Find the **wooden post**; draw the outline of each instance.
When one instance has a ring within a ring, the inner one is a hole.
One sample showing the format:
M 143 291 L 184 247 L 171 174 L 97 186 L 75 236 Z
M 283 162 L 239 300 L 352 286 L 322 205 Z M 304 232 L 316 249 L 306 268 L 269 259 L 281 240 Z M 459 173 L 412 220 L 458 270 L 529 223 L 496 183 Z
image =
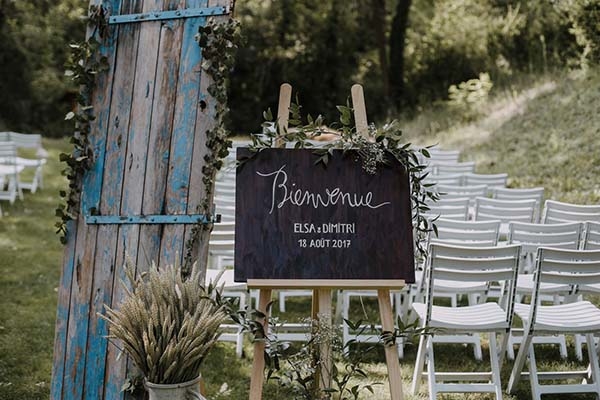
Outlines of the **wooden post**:
M 366 137 L 368 137 L 368 126 L 366 110 L 365 102 L 364 97 L 362 85 L 356 84 L 351 87 L 352 101 L 353 105 L 356 128 L 357 132 Z
M 265 366 L 264 353 L 266 343 L 263 341 L 258 341 L 254 343 L 253 362 L 250 393 L 250 400 L 260 400 L 262 397 L 262 389 L 264 381 L 264 368 Z M 289 117 L 289 109 L 291 102 L 291 97 L 292 89 L 291 85 L 287 83 L 283 83 L 280 87 L 280 94 L 279 98 L 277 120 L 279 128 L 278 136 L 281 136 L 287 129 Z M 261 288 L 259 291 L 259 311 L 263 312 L 265 316 L 263 324 L 265 334 L 268 334 L 269 324 L 268 325 L 269 312 L 267 306 L 271 299 L 272 289 L 265 289 Z M 281 138 L 277 138 L 275 144 L 279 148 L 284 146 L 284 142 Z
M 403 400 L 401 374 L 398 356 L 396 346 L 385 346 L 385 352 L 391 396 L 391 400 Z M 362 85 L 354 84 L 351 90 L 357 132 L 369 139 L 368 124 L 366 113 L 366 109 Z M 394 332 L 394 325 L 393 312 L 390 299 L 390 293 L 389 289 L 378 289 L 378 297 L 379 307 L 383 331 Z
M 395 346 L 385 346 L 384 348 L 386 359 L 391 398 L 393 400 L 402 400 L 403 396 L 401 374 L 397 350 Z M 393 313 L 390 298 L 390 293 L 389 289 L 378 289 L 378 300 L 382 325 L 382 330 L 385 332 L 393 332 L 395 328 L 394 329 Z
M 291 104 L 292 86 L 287 83 L 283 83 L 280 87 L 279 101 L 278 106 L 277 122 L 279 127 L 278 136 L 281 136 L 287 131 L 289 118 L 289 109 Z M 284 146 L 284 142 L 280 137 L 276 139 L 275 146 L 276 147 L 280 148 Z
M 264 357 L 265 343 L 264 341 L 256 341 L 254 344 L 254 352 L 250 391 L 250 400 L 260 400 L 262 397 L 262 389 L 264 381 L 264 373 L 265 361 Z M 262 312 L 265 316 L 262 322 L 263 324 L 265 335 L 268 334 L 268 322 L 269 314 L 268 305 L 271 299 L 272 289 L 259 289 L 259 301 L 258 310 Z

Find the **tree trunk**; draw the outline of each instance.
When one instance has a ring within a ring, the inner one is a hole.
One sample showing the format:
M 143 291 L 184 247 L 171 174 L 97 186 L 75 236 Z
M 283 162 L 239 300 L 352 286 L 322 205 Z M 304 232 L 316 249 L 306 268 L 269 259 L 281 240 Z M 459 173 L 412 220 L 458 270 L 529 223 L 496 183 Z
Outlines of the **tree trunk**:
M 372 22 L 375 35 L 378 52 L 378 57 L 381 71 L 382 87 L 382 92 L 386 106 L 389 106 L 391 97 L 390 84 L 390 73 L 388 59 L 386 34 L 385 29 L 386 23 L 385 19 L 386 11 L 386 0 L 372 0 L 371 14 L 371 22 Z
M 406 41 L 406 34 L 408 23 L 408 18 L 412 0 L 398 0 L 394 17 L 392 21 L 390 40 L 390 81 L 392 98 L 396 107 L 400 109 L 405 97 L 404 90 L 404 53 Z

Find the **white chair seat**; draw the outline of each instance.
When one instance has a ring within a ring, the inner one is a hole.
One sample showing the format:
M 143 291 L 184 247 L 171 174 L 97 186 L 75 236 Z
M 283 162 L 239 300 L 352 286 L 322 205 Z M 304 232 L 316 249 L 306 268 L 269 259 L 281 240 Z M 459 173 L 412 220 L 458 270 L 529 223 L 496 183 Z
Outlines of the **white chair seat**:
M 534 288 L 534 274 L 519 274 L 517 281 L 517 292 L 520 294 L 531 294 Z M 570 286 L 565 284 L 541 283 L 539 288 L 539 292 L 545 294 L 549 294 L 566 293 L 570 290 Z
M 46 164 L 46 159 L 31 159 L 19 157 L 17 157 L 16 160 L 17 165 L 20 165 L 26 167 L 36 167 L 41 166 Z
M 567 329 L 571 332 L 590 332 L 600 330 L 600 310 L 588 301 L 579 301 L 577 302 L 557 305 L 541 306 L 538 307 L 536 319 L 536 331 L 563 332 Z M 517 303 L 515 305 L 515 313 L 523 320 L 524 324 L 529 324 L 530 305 Z
M 580 285 L 579 290 L 581 292 L 600 293 L 600 284 L 591 284 L 587 285 Z
M 0 164 L 0 175 L 9 175 L 22 172 L 24 168 L 24 166 L 20 165 L 8 165 Z
M 431 319 L 429 323 L 429 327 L 451 329 L 459 331 L 463 329 L 466 331 L 477 331 L 481 332 L 488 331 L 492 331 L 509 328 L 506 319 L 506 311 L 501 308 L 497 303 L 485 303 L 470 306 L 460 307 L 453 307 L 433 306 Z M 413 308 L 421 318 L 425 318 L 426 308 L 426 304 L 422 303 L 413 303 Z

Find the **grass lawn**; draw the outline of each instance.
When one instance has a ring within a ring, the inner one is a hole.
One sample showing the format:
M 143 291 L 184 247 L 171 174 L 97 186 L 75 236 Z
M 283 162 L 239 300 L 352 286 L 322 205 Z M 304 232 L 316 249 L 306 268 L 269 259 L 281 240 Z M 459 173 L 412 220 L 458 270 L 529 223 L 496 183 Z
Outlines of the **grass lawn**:
M 516 187 L 545 186 L 547 198 L 584 203 L 600 203 L 600 125 L 598 103 L 600 99 L 600 71 L 592 71 L 586 76 L 552 76 L 526 86 L 526 90 L 499 93 L 492 101 L 486 116 L 470 124 L 453 124 L 446 131 L 431 133 L 431 126 L 446 126 L 440 120 L 449 114 L 423 113 L 428 119 L 416 118 L 404 123 L 405 130 L 414 142 L 425 144 L 439 142 L 442 147 L 463 149 L 463 160 L 477 160 L 478 172 L 509 172 L 509 185 Z M 0 400 L 48 399 L 51 373 L 57 290 L 62 264 L 62 247 L 54 231 L 54 209 L 59 202 L 58 191 L 66 184 L 59 172 L 58 154 L 68 150 L 68 144 L 61 140 L 46 140 L 45 145 L 50 152 L 45 174 L 45 188 L 36 194 L 25 193 L 25 201 L 10 205 L 2 203 L 4 214 L 0 221 Z M 210 399 L 247 399 L 251 366 L 250 358 L 236 359 L 232 345 L 219 344 L 206 361 L 205 376 Z M 472 358 L 472 350 L 459 346 L 447 346 L 438 353 L 436 365 L 447 366 L 458 364 L 467 372 L 481 367 Z M 375 394 L 363 398 L 383 399 L 388 397 L 385 365 L 382 351 L 370 357 L 366 369 L 371 380 L 385 383 L 374 387 Z M 426 398 L 426 384 L 417 398 L 407 394 L 417 346 L 407 346 L 402 366 L 406 399 Z M 309 300 L 291 299 L 288 305 L 292 316 L 309 316 Z M 287 399 L 292 397 L 273 381 L 265 386 L 264 399 Z M 506 399 L 526 399 L 530 397 L 528 383 L 522 382 L 519 393 Z M 558 360 L 557 349 L 547 348 L 545 363 L 553 363 Z M 486 399 L 492 397 L 474 394 L 443 397 L 449 399 Z M 361 305 L 355 305 L 352 319 L 364 318 Z M 368 317 L 375 314 L 375 304 L 365 300 Z M 217 396 L 224 382 L 228 387 L 228 393 Z M 503 378 L 506 385 L 510 362 L 503 370 Z M 251 357 L 251 345 L 248 341 L 245 353 Z M 561 399 L 565 396 L 549 396 L 548 399 Z M 581 400 L 595 397 L 576 396 Z M 574 359 L 570 346 L 570 357 Z

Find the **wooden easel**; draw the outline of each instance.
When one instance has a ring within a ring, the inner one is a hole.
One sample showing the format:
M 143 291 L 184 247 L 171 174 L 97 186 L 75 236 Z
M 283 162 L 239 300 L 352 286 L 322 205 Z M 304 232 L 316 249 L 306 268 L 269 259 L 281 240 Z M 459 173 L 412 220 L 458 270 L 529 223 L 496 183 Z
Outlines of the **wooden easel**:
M 380 315 L 383 331 L 394 331 L 394 324 L 393 313 L 390 298 L 390 290 L 402 288 L 405 284 L 404 280 L 290 280 L 248 279 L 247 284 L 248 289 L 259 289 L 259 299 L 258 310 L 264 313 L 266 317 L 262 322 L 266 333 L 268 326 L 268 312 L 267 307 L 270 301 L 273 290 L 296 289 L 313 289 L 312 310 L 312 319 L 320 318 L 321 323 L 331 323 L 332 307 L 332 289 L 377 290 Z M 262 400 L 262 391 L 264 380 L 264 370 L 265 362 L 264 358 L 265 342 L 255 342 L 250 391 L 250 400 Z M 391 400 L 403 400 L 401 373 L 398 356 L 395 346 L 385 346 L 385 352 L 390 388 Z M 354 84 L 351 90 L 357 132 L 368 136 L 368 126 L 362 85 Z M 291 85 L 285 83 L 281 85 L 277 117 L 280 133 L 287 129 L 288 124 L 292 90 Z M 325 360 L 325 366 L 319 375 L 321 388 L 329 387 L 332 359 L 331 348 L 327 345 L 321 345 L 321 360 Z M 283 140 L 279 139 L 276 143 L 276 147 L 283 147 Z M 323 316 L 329 316 L 328 322 L 323 320 Z

